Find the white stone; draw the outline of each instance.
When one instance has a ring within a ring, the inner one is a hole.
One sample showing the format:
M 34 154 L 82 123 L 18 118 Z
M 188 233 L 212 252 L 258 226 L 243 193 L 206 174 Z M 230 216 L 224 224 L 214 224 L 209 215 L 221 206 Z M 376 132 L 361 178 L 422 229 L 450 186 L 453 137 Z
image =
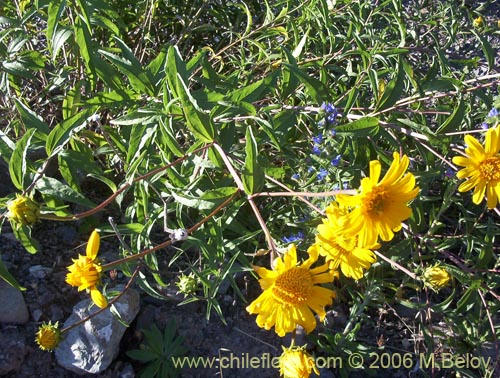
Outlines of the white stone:
M 109 308 L 84 323 L 67 332 L 55 353 L 58 364 L 68 370 L 81 375 L 89 373 L 96 374 L 106 370 L 119 353 L 119 345 L 126 328 L 111 312 Z M 129 324 L 134 320 L 139 310 L 139 295 L 137 291 L 130 289 L 114 304 L 124 322 Z M 94 305 L 89 309 L 92 300 L 88 299 L 80 302 L 73 307 L 73 313 L 64 324 L 64 328 L 73 324 L 99 309 Z M 114 290 L 122 290 L 118 287 Z

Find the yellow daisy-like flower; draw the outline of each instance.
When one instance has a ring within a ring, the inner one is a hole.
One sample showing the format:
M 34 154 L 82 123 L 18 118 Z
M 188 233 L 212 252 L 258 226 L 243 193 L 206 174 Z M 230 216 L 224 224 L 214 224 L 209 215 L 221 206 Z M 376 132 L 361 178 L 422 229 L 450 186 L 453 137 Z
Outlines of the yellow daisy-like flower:
M 98 232 L 94 230 L 91 235 L 88 242 L 85 256 L 79 255 L 78 259 L 73 259 L 73 264 L 68 267 L 69 272 L 66 277 L 66 282 L 71 285 L 78 287 L 78 291 L 85 290 L 89 290 L 93 301 L 98 307 L 103 308 L 107 307 L 107 301 L 103 294 L 97 289 L 97 286 L 100 282 L 102 268 L 96 259 L 100 244 L 100 238 Z
M 288 348 L 283 347 L 283 352 L 279 359 L 279 368 L 281 377 L 286 378 L 308 378 L 313 371 L 318 375 L 320 374 L 316 366 L 314 358 L 310 354 L 305 351 L 305 347 L 296 347 L 292 346 Z
M 467 178 L 457 189 L 461 192 L 469 191 L 474 187 L 473 200 L 474 204 L 480 204 L 486 194 L 488 210 L 495 208 L 500 200 L 500 127 L 496 127 L 488 130 L 486 133 L 484 146 L 475 138 L 470 135 L 465 135 L 465 141 L 468 147 L 464 150 L 467 156 L 457 156 L 453 158 L 453 163 L 460 166 L 466 167 L 457 172 L 458 179 Z
M 326 314 L 324 307 L 331 304 L 335 294 L 332 290 L 316 285 L 318 284 L 332 282 L 334 278 L 334 273 L 330 272 L 327 263 L 311 269 L 311 265 L 317 261 L 319 252 L 317 246 L 310 247 L 308 251 L 309 258 L 301 264 L 297 265 L 297 256 L 295 244 L 291 244 L 284 256 L 276 259 L 274 270 L 269 270 L 263 267 L 254 267 L 260 278 L 259 283 L 264 292 L 245 309 L 251 314 L 258 314 L 256 321 L 259 327 L 269 330 L 274 326 L 277 334 L 282 338 L 287 333 L 295 330 L 297 325 L 302 326 L 308 334 L 316 327 L 316 320 L 312 310 L 318 314 L 322 321 Z
M 36 342 L 42 350 L 47 351 L 51 351 L 55 349 L 61 340 L 61 332 L 58 327 L 58 322 L 52 324 L 49 320 L 49 323 L 44 323 L 40 326 L 35 339 Z
M 327 218 L 323 219 L 323 223 L 317 226 L 318 234 L 316 237 L 316 243 L 319 247 L 320 254 L 326 258 L 326 261 L 330 263 L 330 268 L 337 270 L 339 266 L 343 274 L 347 277 L 351 277 L 357 280 L 363 277 L 363 269 L 368 269 L 376 261 L 376 257 L 372 250 L 381 247 L 377 244 L 364 246 L 358 245 L 358 236 L 349 236 L 339 231 L 342 225 L 343 216 L 347 214 L 346 209 L 339 207 L 338 203 L 332 202 L 326 209 Z
M 354 209 L 345 216 L 345 221 L 339 231 L 350 236 L 358 235 L 358 246 L 370 246 L 376 243 L 379 236 L 384 241 L 390 241 L 394 236 L 394 232 L 401 230 L 401 222 L 410 217 L 412 212 L 407 204 L 417 196 L 419 188 L 415 186 L 415 177 L 410 173 L 405 173 L 409 164 L 408 156 L 404 155 L 400 158 L 398 152 L 393 153 L 394 160 L 383 179 L 379 182 L 381 171 L 381 164 L 378 160 L 370 161 L 370 176 L 362 179 L 359 194 L 353 196 L 347 195 L 337 195 L 337 201 L 342 205 Z
M 17 195 L 16 199 L 9 202 L 7 205 L 8 210 L 7 217 L 15 223 L 29 226 L 35 223 L 39 220 L 40 214 L 40 208 L 39 204 L 32 199 L 25 196 Z
M 448 285 L 451 279 L 450 274 L 443 268 L 437 265 L 430 267 L 426 268 L 423 275 L 425 284 L 430 287 L 434 290 L 437 291 L 444 287 Z

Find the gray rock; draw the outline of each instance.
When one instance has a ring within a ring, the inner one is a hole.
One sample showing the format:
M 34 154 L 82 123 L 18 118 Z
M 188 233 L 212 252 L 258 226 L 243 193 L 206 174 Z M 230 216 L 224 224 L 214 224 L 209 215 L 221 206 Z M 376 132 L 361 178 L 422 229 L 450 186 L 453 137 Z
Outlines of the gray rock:
M 126 328 L 111 312 L 107 309 L 86 322 L 68 331 L 55 353 L 58 364 L 66 369 L 81 375 L 88 373 L 97 374 L 107 369 L 119 352 L 119 345 Z M 139 311 L 139 293 L 130 288 L 114 305 L 120 314 L 123 321 L 129 325 L 134 319 Z M 68 327 L 99 309 L 95 306 L 90 307 L 91 299 L 80 301 L 73 309 L 73 314 L 64 322 L 64 327 Z M 117 286 L 116 290 L 121 290 Z
M 43 279 L 47 278 L 52 272 L 53 270 L 52 268 L 44 267 L 40 265 L 34 265 L 29 268 L 30 275 L 34 277 L 34 278 Z
M 4 329 L 0 334 L 0 377 L 12 372 L 18 372 L 22 365 L 26 354 L 26 348 L 25 341 L 17 329 L 17 328 Z
M 16 289 L 0 278 L 0 310 L 0 323 L 23 324 L 29 320 L 29 313 L 23 296 L 20 290 Z

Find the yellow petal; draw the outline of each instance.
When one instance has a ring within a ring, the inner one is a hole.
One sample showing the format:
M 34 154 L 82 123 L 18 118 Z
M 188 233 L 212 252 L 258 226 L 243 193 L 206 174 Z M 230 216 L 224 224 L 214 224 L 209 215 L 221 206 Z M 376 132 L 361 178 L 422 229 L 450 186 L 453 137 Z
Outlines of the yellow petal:
M 102 308 L 106 308 L 108 304 L 107 300 L 104 296 L 98 289 L 94 288 L 90 290 L 92 300 L 98 307 Z
M 86 252 L 86 256 L 91 259 L 94 260 L 96 257 L 99 250 L 100 244 L 100 238 L 99 233 L 95 230 L 94 230 L 91 235 L 87 244 Z

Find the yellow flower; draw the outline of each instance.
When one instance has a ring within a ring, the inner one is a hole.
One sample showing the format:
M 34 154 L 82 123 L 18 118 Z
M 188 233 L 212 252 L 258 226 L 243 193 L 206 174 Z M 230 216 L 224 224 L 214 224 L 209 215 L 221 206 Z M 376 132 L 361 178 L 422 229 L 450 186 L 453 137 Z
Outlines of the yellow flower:
M 327 218 L 323 219 L 323 223 L 317 226 L 318 234 L 316 237 L 316 243 L 319 247 L 319 253 L 326 258 L 326 261 L 330 263 L 330 268 L 337 270 L 339 266 L 343 274 L 347 277 L 351 277 L 357 280 L 363 277 L 363 269 L 368 269 L 376 261 L 376 257 L 371 249 L 380 248 L 378 244 L 367 245 L 365 246 L 358 245 L 358 236 L 349 236 L 339 231 L 342 225 L 343 216 L 347 214 L 346 209 L 339 207 L 337 203 L 333 202 L 326 209 Z
M 319 372 L 315 364 L 314 358 L 310 354 L 305 351 L 305 347 L 294 347 L 293 345 L 289 348 L 283 347 L 283 353 L 279 359 L 280 376 L 286 378 L 308 378 L 313 370 L 319 376 Z
M 332 290 L 316 285 L 322 283 L 333 282 L 334 274 L 329 271 L 327 263 L 312 269 L 311 265 L 318 260 L 318 249 L 315 245 L 308 249 L 309 258 L 301 264 L 297 265 L 297 256 L 295 244 L 291 244 L 284 256 L 276 259 L 274 270 L 269 270 L 263 267 L 254 267 L 260 278 L 259 283 L 264 292 L 246 308 L 249 313 L 258 314 L 256 321 L 259 326 L 268 330 L 275 326 L 275 332 L 282 337 L 287 333 L 295 330 L 297 325 L 302 326 L 308 334 L 316 327 L 316 320 L 311 310 L 317 313 L 322 321 L 326 314 L 324 307 L 331 304 L 335 294 Z
M 473 199 L 474 204 L 480 204 L 486 194 L 488 208 L 491 209 L 495 208 L 500 200 L 500 126 L 489 130 L 486 132 L 484 148 L 479 141 L 470 135 L 465 135 L 465 141 L 468 147 L 464 150 L 467 156 L 457 156 L 453 158 L 453 163 L 460 166 L 466 167 L 457 172 L 458 179 L 467 178 L 467 180 L 460 185 L 458 189 L 461 193 L 474 188 Z
M 58 327 L 58 321 L 54 324 L 48 323 L 44 323 L 40 326 L 35 339 L 36 342 L 42 350 L 47 351 L 51 351 L 56 348 L 61 340 L 61 333 Z
M 16 199 L 9 202 L 7 205 L 8 210 L 7 217 L 15 223 L 19 223 L 23 225 L 31 225 L 39 220 L 40 212 L 40 208 L 39 204 L 30 198 L 25 196 L 17 195 Z
M 379 182 L 381 171 L 381 163 L 377 160 L 370 162 L 370 176 L 362 179 L 359 194 L 353 196 L 347 195 L 338 195 L 337 200 L 341 205 L 352 208 L 351 212 L 346 215 L 340 231 L 350 236 L 358 235 L 358 246 L 370 246 L 376 243 L 379 235 L 383 241 L 390 241 L 394 236 L 394 232 L 401 230 L 401 222 L 410 217 L 412 212 L 407 203 L 415 198 L 419 191 L 419 187 L 415 187 L 415 177 L 410 173 L 405 174 L 410 161 L 406 155 L 400 158 L 398 152 L 393 153 L 394 160 L 383 179 Z
M 426 268 L 424 272 L 424 281 L 426 285 L 430 287 L 434 290 L 437 291 L 442 288 L 448 285 L 451 278 L 450 274 L 443 268 L 438 265 L 434 265 L 436 266 Z
M 484 20 L 483 20 L 482 16 L 479 16 L 473 20 L 473 27 L 475 28 L 479 28 L 483 26 L 483 24 Z
M 90 291 L 91 297 L 93 301 L 98 307 L 103 308 L 107 307 L 107 301 L 103 294 L 97 289 L 97 285 L 100 283 L 100 279 L 102 268 L 96 259 L 100 244 L 100 238 L 98 232 L 94 230 L 91 235 L 88 242 L 85 256 L 80 254 L 78 259 L 73 259 L 73 264 L 68 267 L 69 272 L 66 277 L 66 282 L 71 285 L 78 287 L 78 291 L 85 290 Z

